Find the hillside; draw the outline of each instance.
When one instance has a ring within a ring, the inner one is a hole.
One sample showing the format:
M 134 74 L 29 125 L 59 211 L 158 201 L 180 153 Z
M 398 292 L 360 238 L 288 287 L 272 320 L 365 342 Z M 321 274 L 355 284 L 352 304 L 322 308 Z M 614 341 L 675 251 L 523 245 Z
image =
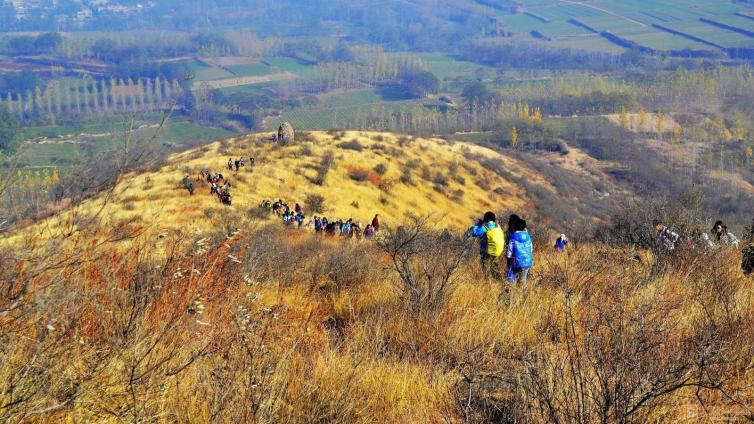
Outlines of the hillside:
M 135 232 L 147 231 L 152 234 L 180 230 L 185 233 L 199 234 L 210 229 L 238 226 L 240 221 L 252 218 L 261 201 L 279 199 L 304 205 L 308 195 L 322 195 L 326 212 L 308 213 L 309 218 L 318 215 L 367 222 L 378 212 L 385 222 L 402 223 L 410 216 L 432 215 L 444 228 L 465 229 L 486 210 L 502 211 L 507 210 L 533 214 L 535 206 L 529 193 L 518 181 L 526 181 L 527 187 L 552 193 L 557 191 L 554 185 L 526 162 L 481 146 L 469 143 L 399 136 L 387 133 L 345 132 L 313 132 L 299 135 L 296 143 L 284 146 L 276 145 L 269 140 L 269 134 L 256 134 L 222 140 L 174 155 L 159 170 L 124 176 L 114 189 L 87 201 L 78 207 L 16 233 L 10 240 L 32 236 L 48 239 L 60 231 L 69 231 L 74 221 L 98 214 L 114 228 L 126 226 Z M 574 150 L 568 155 L 552 155 L 553 164 L 599 180 L 599 163 Z M 223 205 L 210 193 L 209 183 L 197 180 L 201 169 L 222 173 L 232 184 L 233 205 Z M 237 172 L 227 170 L 228 158 L 246 157 L 247 165 Z M 321 185 L 316 181 L 327 155 L 333 158 Z M 180 184 L 187 175 L 197 188 L 192 197 Z M 255 164 L 251 166 L 248 158 L 254 158 Z

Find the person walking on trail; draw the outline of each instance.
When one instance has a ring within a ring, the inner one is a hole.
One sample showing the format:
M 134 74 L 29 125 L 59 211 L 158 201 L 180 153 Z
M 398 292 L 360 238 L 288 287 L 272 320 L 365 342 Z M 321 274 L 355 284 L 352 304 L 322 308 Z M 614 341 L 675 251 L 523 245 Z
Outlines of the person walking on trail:
M 228 161 L 228 169 L 231 171 L 233 171 L 234 168 L 234 164 L 232 158 L 229 158 Z
M 506 249 L 506 257 L 508 258 L 510 266 L 508 275 L 512 282 L 517 282 L 523 285 L 527 282 L 528 273 L 533 264 L 533 246 L 531 237 L 527 230 L 526 220 L 518 219 L 513 224 L 513 233 Z
M 721 247 L 728 247 L 737 248 L 739 245 L 739 240 L 733 233 L 729 232 L 727 227 L 722 221 L 718 220 L 713 226 L 712 230 L 713 236 L 713 241 L 717 243 Z
M 372 229 L 373 227 L 374 232 L 379 232 L 380 228 L 380 221 L 379 214 L 375 214 L 375 215 L 371 223 Z
M 195 190 L 194 187 L 193 183 L 189 183 L 188 188 L 187 188 L 190 195 L 193 195 Z
M 365 229 L 364 232 L 364 236 L 367 240 L 368 239 L 372 238 L 374 234 L 374 230 L 371 224 L 367 224 Z
M 555 242 L 554 247 L 557 251 L 561 253 L 565 251 L 568 244 L 568 239 L 565 234 L 560 234 L 558 238 L 557 238 Z
M 666 226 L 655 220 L 653 223 L 656 233 L 657 240 L 659 244 L 659 246 L 669 252 L 675 250 L 677 244 L 680 239 L 679 234 L 673 231 Z
M 754 220 L 753 220 L 748 242 L 748 246 L 745 247 L 742 253 L 742 270 L 745 276 L 754 275 Z
M 505 247 L 505 236 L 503 230 L 496 222 L 496 215 L 489 210 L 480 221 L 479 219 L 476 224 L 470 228 L 468 234 L 472 237 L 480 239 L 480 256 L 482 267 L 485 272 L 490 274 L 496 279 L 502 279 L 502 275 L 500 271 L 499 257 L 503 254 Z

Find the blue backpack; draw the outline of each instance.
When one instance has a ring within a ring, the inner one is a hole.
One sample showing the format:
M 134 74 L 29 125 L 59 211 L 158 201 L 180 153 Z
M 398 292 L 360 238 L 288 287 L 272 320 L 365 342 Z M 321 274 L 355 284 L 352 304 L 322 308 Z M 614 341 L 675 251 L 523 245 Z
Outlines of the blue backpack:
M 532 267 L 533 263 L 533 246 L 531 238 L 528 232 L 524 231 L 518 231 L 511 236 L 512 253 L 513 265 L 516 269 L 527 269 Z

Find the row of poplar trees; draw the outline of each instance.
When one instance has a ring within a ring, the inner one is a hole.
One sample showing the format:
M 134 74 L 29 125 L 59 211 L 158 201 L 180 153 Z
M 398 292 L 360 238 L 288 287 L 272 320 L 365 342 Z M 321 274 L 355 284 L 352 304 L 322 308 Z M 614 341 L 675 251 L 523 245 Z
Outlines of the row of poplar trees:
M 141 78 L 136 80 L 124 79 L 95 80 L 91 79 L 80 80 L 62 79 L 52 81 L 44 88 L 39 87 L 22 94 L 7 94 L 0 98 L 0 106 L 4 106 L 21 120 L 39 117 L 47 117 L 53 120 L 57 117 L 87 115 L 105 115 L 126 112 L 147 112 L 162 109 L 183 91 L 177 80 L 168 80 L 157 77 L 153 79 Z

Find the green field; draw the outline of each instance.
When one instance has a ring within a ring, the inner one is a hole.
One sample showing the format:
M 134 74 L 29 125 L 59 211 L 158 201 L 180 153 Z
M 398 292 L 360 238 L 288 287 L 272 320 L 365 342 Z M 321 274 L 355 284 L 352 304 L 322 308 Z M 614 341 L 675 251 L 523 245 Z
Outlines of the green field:
M 286 57 L 268 57 L 263 59 L 263 61 L 271 66 L 280 70 L 297 74 L 304 76 L 312 76 L 315 72 L 315 65 L 313 64 Z
M 575 25 L 568 21 L 575 19 L 588 25 L 599 32 L 607 31 L 642 46 L 661 51 L 690 49 L 697 50 L 719 50 L 715 47 L 656 28 L 653 24 L 661 25 L 702 39 L 725 48 L 754 47 L 754 38 L 726 29 L 701 22 L 699 18 L 705 18 L 749 31 L 754 30 L 754 21 L 734 15 L 738 11 L 754 11 L 751 7 L 727 1 L 681 0 L 595 0 L 590 2 L 539 0 L 523 0 L 523 10 L 542 19 L 522 13 L 514 14 L 506 10 L 495 10 L 495 14 L 504 23 L 504 27 L 518 38 L 528 38 L 539 43 L 549 44 L 560 47 L 604 51 L 620 51 L 624 48 L 606 38 Z M 535 30 L 551 40 L 536 39 L 530 34 Z
M 442 53 L 417 53 L 412 55 L 427 64 L 429 71 L 433 73 L 441 80 L 462 78 L 466 79 L 470 76 L 481 73 L 482 74 L 494 75 L 494 68 L 467 61 L 456 59 L 449 55 Z
M 382 113 L 390 111 L 407 110 L 436 104 L 425 99 L 390 101 L 383 100 L 379 95 L 372 90 L 358 90 L 349 92 L 326 95 L 320 100 L 320 104 L 313 108 L 300 108 L 284 112 L 281 116 L 268 119 L 265 124 L 265 129 L 272 130 L 277 128 L 280 122 L 289 121 L 295 128 L 311 130 L 327 129 L 354 126 L 359 120 L 363 120 L 370 113 Z
M 199 61 L 192 61 L 188 63 L 189 68 L 194 74 L 194 81 L 208 81 L 226 78 L 230 78 L 234 76 L 233 74 L 218 67 L 211 67 Z
M 56 166 L 62 168 L 76 165 L 86 158 L 86 153 L 90 151 L 103 151 L 121 146 L 125 131 L 122 123 L 109 125 L 55 126 L 45 127 L 27 128 L 23 130 L 22 137 L 29 142 L 23 144 L 18 154 L 18 165 L 22 167 L 49 167 Z M 155 140 L 163 148 L 165 144 L 178 145 L 192 141 L 209 141 L 231 135 L 230 132 L 220 129 L 202 126 L 186 122 L 169 122 L 162 130 Z M 149 140 L 157 130 L 153 125 L 141 124 L 141 128 L 136 127 L 132 134 L 132 139 L 137 142 Z
M 258 76 L 265 75 L 275 72 L 272 68 L 267 65 L 260 63 L 256 64 L 234 65 L 225 67 L 235 74 L 241 76 Z

